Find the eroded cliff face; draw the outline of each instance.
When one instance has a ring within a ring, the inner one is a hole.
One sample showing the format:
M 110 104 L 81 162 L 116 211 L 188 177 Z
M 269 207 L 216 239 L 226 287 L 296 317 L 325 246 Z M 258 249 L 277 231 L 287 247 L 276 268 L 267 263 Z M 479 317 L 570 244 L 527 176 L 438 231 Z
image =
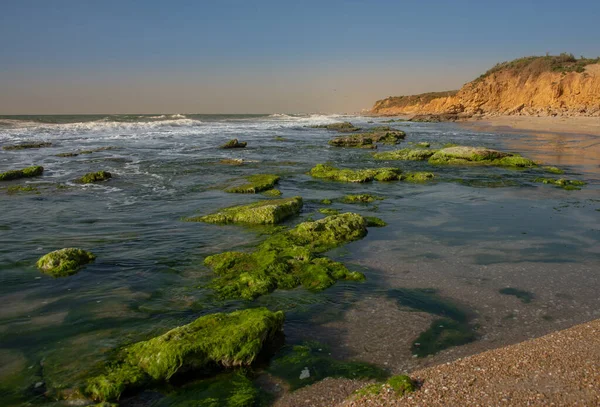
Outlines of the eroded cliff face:
M 470 115 L 512 115 L 567 116 L 600 116 L 600 64 L 586 65 L 584 72 L 544 72 L 534 75 L 509 71 L 496 72 L 466 84 L 454 95 L 435 97 L 393 97 L 377 101 L 372 109 L 372 114 L 385 115 L 416 114 L 441 114 L 448 113 Z

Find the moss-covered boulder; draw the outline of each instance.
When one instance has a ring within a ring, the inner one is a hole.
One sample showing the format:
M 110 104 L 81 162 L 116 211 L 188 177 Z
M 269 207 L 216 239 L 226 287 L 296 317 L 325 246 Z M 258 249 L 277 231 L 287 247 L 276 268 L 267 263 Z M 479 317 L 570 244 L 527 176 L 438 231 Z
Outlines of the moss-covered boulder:
M 380 181 L 387 181 L 400 179 L 401 170 L 397 168 L 376 168 L 355 170 L 347 169 L 341 169 L 325 164 L 318 164 L 311 169 L 309 173 L 312 177 L 317 178 L 334 180 L 335 181 L 361 183 L 370 182 L 376 179 Z
M 18 170 L 11 170 L 0 174 L 0 181 L 6 181 L 24 178 L 28 178 L 38 176 L 43 174 L 44 168 L 41 166 L 33 166 Z
M 398 375 L 390 377 L 385 383 L 374 383 L 360 389 L 355 392 L 355 397 L 359 400 L 363 397 L 370 397 L 382 394 L 386 394 L 393 393 L 396 397 L 400 397 L 415 391 L 417 387 L 412 379 L 406 375 Z
M 47 142 L 25 142 L 27 143 L 23 143 L 14 145 L 6 145 L 1 148 L 6 151 L 15 150 L 34 149 L 51 147 L 53 143 Z
M 425 182 L 433 179 L 435 176 L 433 173 L 429 172 L 413 172 L 411 173 L 406 173 L 402 174 L 401 179 L 403 181 L 417 183 Z
M 414 161 L 423 161 L 428 159 L 435 154 L 437 150 L 431 150 L 420 148 L 414 149 L 406 148 L 406 149 L 377 153 L 373 155 L 374 158 L 380 160 L 391 160 Z
M 352 204 L 355 203 L 371 203 L 378 200 L 382 200 L 385 198 L 377 196 L 376 196 L 369 194 L 357 194 L 355 195 L 347 195 L 343 198 L 343 202 Z
M 338 122 L 340 123 L 336 123 L 320 125 L 310 126 L 313 128 L 332 130 L 340 132 L 353 132 L 360 131 L 360 128 L 355 127 L 352 123 L 348 122 Z
M 120 350 L 115 360 L 107 366 L 106 373 L 90 379 L 86 390 L 95 400 L 117 400 L 122 392 L 129 388 L 140 387 L 148 383 L 166 381 L 178 373 L 217 367 L 249 366 L 255 361 L 265 345 L 273 340 L 283 327 L 284 317 L 282 312 L 272 312 L 264 308 L 255 308 L 227 313 L 216 313 L 201 317 L 189 324 L 175 328 L 157 337 L 128 346 Z
M 276 175 L 268 174 L 259 174 L 246 177 L 247 183 L 246 183 L 228 188 L 224 191 L 231 193 L 256 193 L 272 189 L 277 182 L 279 181 L 280 177 Z
M 244 148 L 247 146 L 247 142 L 241 142 L 237 140 L 239 139 L 233 139 L 231 140 L 230 140 L 226 143 L 220 146 L 221 149 L 229 149 L 240 148 Z
M 97 172 L 91 172 L 86 174 L 80 178 L 79 177 L 78 182 L 86 184 L 100 182 L 108 180 L 112 178 L 112 174 L 110 172 L 104 171 L 99 171 Z
M 296 196 L 296 197 L 273 200 L 266 200 L 246 205 L 236 206 L 223 209 L 213 214 L 197 217 L 187 218 L 186 221 L 214 223 L 239 223 L 262 224 L 275 224 L 299 213 L 303 205 L 302 197 Z
M 226 252 L 207 257 L 204 263 L 219 276 L 209 284 L 220 296 L 227 298 L 238 298 L 253 299 L 277 289 L 291 289 L 301 285 L 310 290 L 322 290 L 332 285 L 338 280 L 361 280 L 365 278 L 361 273 L 349 271 L 343 264 L 317 255 L 338 246 L 364 237 L 367 233 L 367 222 L 361 215 L 349 213 L 332 216 L 312 222 L 305 222 L 298 225 L 293 229 L 275 234 L 259 245 L 255 251 L 249 253 L 243 252 Z
M 383 131 L 378 130 L 366 133 L 356 134 L 340 137 L 336 137 L 328 142 L 331 146 L 341 147 L 377 148 L 374 143 L 396 144 L 403 140 L 406 135 L 403 131 L 387 129 Z
M 494 166 L 517 167 L 535 167 L 536 163 L 517 154 L 512 153 L 508 153 L 482 147 L 458 146 L 440 149 L 429 158 L 429 163 L 439 165 L 485 165 Z
M 93 254 L 84 250 L 76 248 L 65 248 L 48 253 L 39 259 L 36 264 L 41 271 L 54 277 L 64 277 L 76 274 L 84 265 L 93 261 L 97 257 Z
M 580 187 L 586 185 L 586 181 L 562 179 L 545 178 L 541 177 L 535 179 L 534 182 L 552 185 L 567 190 L 580 190 Z

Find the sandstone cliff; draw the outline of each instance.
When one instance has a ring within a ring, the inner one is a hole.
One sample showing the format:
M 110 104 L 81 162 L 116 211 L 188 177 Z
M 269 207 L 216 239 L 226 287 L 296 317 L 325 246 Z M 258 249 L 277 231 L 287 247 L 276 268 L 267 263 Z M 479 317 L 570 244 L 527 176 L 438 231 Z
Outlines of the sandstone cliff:
M 376 102 L 371 113 L 381 115 L 420 114 L 438 114 L 481 115 L 600 116 L 600 59 L 576 59 L 571 55 L 563 54 L 556 57 L 530 57 L 499 64 L 475 80 L 464 85 L 459 91 L 441 92 L 418 95 L 387 98 Z

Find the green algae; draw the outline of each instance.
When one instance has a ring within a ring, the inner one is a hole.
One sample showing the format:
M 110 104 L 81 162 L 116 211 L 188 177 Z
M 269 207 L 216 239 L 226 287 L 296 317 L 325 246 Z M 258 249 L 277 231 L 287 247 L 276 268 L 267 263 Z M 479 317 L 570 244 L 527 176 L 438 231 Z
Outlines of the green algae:
M 322 203 L 320 204 L 327 205 L 331 205 L 333 203 L 332 200 L 328 199 L 324 199 L 320 201 Z
M 47 142 L 27 142 L 29 143 L 24 143 L 13 145 L 7 145 L 2 147 L 3 150 L 8 151 L 15 150 L 34 149 L 51 147 L 53 143 Z
M 340 213 L 339 210 L 338 210 L 331 208 L 322 208 L 318 210 L 321 213 L 329 216 L 330 215 L 337 215 Z
M 262 195 L 269 197 L 278 197 L 282 195 L 282 193 L 280 190 L 276 189 L 270 189 L 272 190 L 268 190 L 262 193 Z
M 420 149 L 413 149 L 408 148 L 404 149 L 380 153 L 376 153 L 372 156 L 376 159 L 381 160 L 391 160 L 414 161 L 423 161 L 428 159 L 435 154 L 437 150 L 431 150 L 419 148 Z
M 260 392 L 243 372 L 236 372 L 234 373 L 223 374 L 214 378 L 203 380 L 186 386 L 177 392 L 166 397 L 158 402 L 154 407 L 196 407 L 200 406 L 207 407 L 255 407 L 259 401 L 261 396 Z
M 356 127 L 351 123 L 349 122 L 338 122 L 340 123 L 336 123 L 321 125 L 315 125 L 310 127 L 312 128 L 334 130 L 340 132 L 353 132 L 358 131 L 361 129 Z
M 501 289 L 500 288 L 499 293 L 505 295 L 511 295 L 516 297 L 522 301 L 524 303 L 529 303 L 535 298 L 534 294 L 528 291 L 518 289 L 510 287 L 506 287 L 506 288 Z
M 415 144 L 418 147 L 425 148 L 429 148 L 431 146 L 429 142 L 419 142 Z
M 276 141 L 287 141 L 287 139 L 281 136 L 275 136 L 274 139 Z
M 429 158 L 429 163 L 436 165 L 478 165 L 507 167 L 526 168 L 535 167 L 538 165 L 533 161 L 513 153 L 508 153 L 482 147 L 458 146 L 453 147 L 442 148 Z
M 302 198 L 298 196 L 294 197 L 274 200 L 265 200 L 246 205 L 236 206 L 223 209 L 213 214 L 197 217 L 187 218 L 186 221 L 195 222 L 218 223 L 226 224 L 231 223 L 270 224 L 277 224 L 284 220 L 297 214 L 301 211 L 303 204 Z
M 435 176 L 433 173 L 429 172 L 411 172 L 413 173 L 408 173 L 402 174 L 400 180 L 408 182 L 419 183 L 428 181 L 433 179 Z
M 11 186 L 7 188 L 7 193 L 10 194 L 25 193 L 30 192 L 39 193 L 38 189 L 36 187 L 27 185 L 14 185 L 16 186 Z
M 309 175 L 315 178 L 328 179 L 336 181 L 345 182 L 361 183 L 370 182 L 376 179 L 380 181 L 387 181 L 400 179 L 401 170 L 397 168 L 376 168 L 356 170 L 346 169 L 339 169 L 326 164 L 318 164 L 310 170 Z
M 374 396 L 391 391 L 394 393 L 396 397 L 400 397 L 404 395 L 415 391 L 417 387 L 411 378 L 406 375 L 398 375 L 390 377 L 385 383 L 374 383 L 357 390 L 354 393 L 357 397 Z
M 542 167 L 544 171 L 549 173 L 561 175 L 565 172 L 561 169 L 557 167 L 551 166 L 545 166 L 543 167 Z
M 389 297 L 395 299 L 400 305 L 439 316 L 440 318 L 433 321 L 429 329 L 421 333 L 413 343 L 411 348 L 413 353 L 419 357 L 424 357 L 438 352 L 449 347 L 462 345 L 474 341 L 477 337 L 473 326 L 469 324 L 469 318 L 466 312 L 454 303 L 439 296 L 438 291 L 434 289 L 395 289 L 388 293 Z
M 376 148 L 375 143 L 381 143 L 394 145 L 399 143 L 405 138 L 406 134 L 405 132 L 398 130 L 393 130 L 388 127 L 383 128 L 376 128 L 372 129 L 367 133 L 355 134 L 341 137 L 337 137 L 329 141 L 328 144 L 338 147 Z
M 580 187 L 586 185 L 587 183 L 583 181 L 577 180 L 560 179 L 546 178 L 538 177 L 533 182 L 553 185 L 560 188 L 567 190 L 580 190 Z
M 382 200 L 385 198 L 377 196 L 376 196 L 369 194 L 360 194 L 356 195 L 347 195 L 343 198 L 343 202 L 346 203 L 371 203 L 378 200 Z
M 250 300 L 278 289 L 292 289 L 301 285 L 310 290 L 319 291 L 332 285 L 339 280 L 352 280 L 359 281 L 365 278 L 361 273 L 349 271 L 343 264 L 317 255 L 340 245 L 362 238 L 367 234 L 366 221 L 362 216 L 352 213 L 330 216 L 323 219 L 301 223 L 293 229 L 274 234 L 258 246 L 254 252 L 226 252 L 210 256 L 205 259 L 205 264 L 219 276 L 208 285 L 223 298 L 242 298 Z
M 0 174 L 0 181 L 6 181 L 19 179 L 24 178 L 28 178 L 38 176 L 43 174 L 44 168 L 41 166 L 33 166 L 18 170 L 11 170 Z
M 96 257 L 94 254 L 78 248 L 65 248 L 51 252 L 43 256 L 37 261 L 36 265 L 41 271 L 54 277 L 64 277 L 76 274 L 84 265 L 93 261 Z
M 368 227 L 383 227 L 387 226 L 387 223 L 378 217 L 368 216 L 365 218 Z
M 220 146 L 221 149 L 229 149 L 240 148 L 244 148 L 248 145 L 247 144 L 246 142 L 239 142 L 238 139 L 233 139 Z
M 384 370 L 369 363 L 354 361 L 343 362 L 330 357 L 330 350 L 325 346 L 316 342 L 306 342 L 300 345 L 290 346 L 285 347 L 272 359 L 267 372 L 286 381 L 292 391 L 315 383 L 329 377 L 336 378 L 363 379 L 374 379 L 383 380 L 388 377 L 388 373 Z
M 513 187 L 521 185 L 517 181 L 508 179 L 504 179 L 498 178 L 500 179 L 458 179 L 452 180 L 466 186 L 477 188 L 490 188 Z
M 91 172 L 86 174 L 80 178 L 79 177 L 78 182 L 86 184 L 105 181 L 111 178 L 112 178 L 112 174 L 110 172 L 104 171 L 98 171 L 96 172 Z
M 166 381 L 176 374 L 214 368 L 224 368 L 240 366 L 250 366 L 257 358 L 265 345 L 273 341 L 283 327 L 284 316 L 282 312 L 272 312 L 264 308 L 255 308 L 227 313 L 218 313 L 202 316 L 191 323 L 173 329 L 160 336 L 128 346 L 120 350 L 115 360 L 107 365 L 106 373 L 89 379 L 85 392 L 97 400 L 116 400 L 127 389 L 140 387 L 150 383 Z
M 280 176 L 269 174 L 259 174 L 246 177 L 248 183 L 243 184 L 238 186 L 234 186 L 227 189 L 224 191 L 231 193 L 256 193 L 265 191 L 273 188 L 276 183 L 280 180 Z

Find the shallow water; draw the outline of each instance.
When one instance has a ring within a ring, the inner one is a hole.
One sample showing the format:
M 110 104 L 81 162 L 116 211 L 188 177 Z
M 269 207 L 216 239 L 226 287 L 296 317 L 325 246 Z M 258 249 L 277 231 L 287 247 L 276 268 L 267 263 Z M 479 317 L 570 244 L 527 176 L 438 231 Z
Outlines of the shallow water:
M 43 390 L 46 381 L 86 374 L 106 358 L 112 348 L 154 335 L 208 313 L 260 305 L 286 312 L 285 334 L 290 344 L 313 338 L 327 343 L 335 356 L 372 362 L 398 372 L 431 362 L 413 358 L 411 346 L 417 334 L 428 326 L 435 315 L 399 305 L 391 293 L 400 288 L 436 288 L 440 296 L 467 308 L 479 338 L 475 343 L 446 351 L 450 358 L 459 348 L 472 352 L 596 318 L 600 315 L 600 192 L 600 139 L 584 135 L 479 133 L 450 124 L 394 123 L 390 126 L 407 131 L 407 139 L 397 147 L 380 146 L 379 151 L 407 147 L 409 142 L 430 142 L 434 148 L 444 144 L 479 145 L 514 152 L 566 170 L 564 176 L 589 182 L 581 191 L 569 191 L 532 182 L 541 171 L 475 167 L 432 167 L 425 162 L 385 162 L 373 160 L 368 150 L 329 147 L 326 140 L 338 134 L 306 126 L 348 120 L 363 128 L 380 124 L 381 119 L 333 116 L 206 116 L 158 115 L 150 116 L 34 117 L 0 117 L 0 145 L 29 141 L 49 141 L 52 148 L 0 152 L 0 172 L 36 164 L 46 168 L 43 177 L 1 183 L 0 196 L 0 399 L 7 405 L 21 401 L 44 404 Z M 320 294 L 301 289 L 275 292 L 251 302 L 218 300 L 205 286 L 212 273 L 201 264 L 205 256 L 234 248 L 242 249 L 260 242 L 269 229 L 181 222 L 182 217 L 213 212 L 218 208 L 265 199 L 262 195 L 224 194 L 224 187 L 246 175 L 273 172 L 282 176 L 279 187 L 284 196 L 302 195 L 306 203 L 301 216 L 286 224 L 319 218 L 320 199 L 335 199 L 349 193 L 369 193 L 386 197 L 372 205 L 351 205 L 334 202 L 332 208 L 381 217 L 389 226 L 371 230 L 366 238 L 331 251 L 330 256 L 367 275 L 365 283 L 340 282 Z M 313 179 L 305 173 L 315 164 L 327 162 L 350 168 L 389 166 L 434 172 L 437 180 L 424 184 L 392 183 L 348 184 Z M 99 258 L 74 277 L 55 279 L 38 273 L 34 262 L 48 251 L 71 246 L 92 250 Z M 73 182 L 78 176 L 95 170 L 109 170 L 115 178 L 102 184 L 82 185 Z M 498 291 L 508 286 L 534 293 L 530 304 Z M 234 137 L 249 143 L 247 149 L 221 150 L 217 146 Z M 39 193 L 7 193 L 5 186 L 27 184 L 38 188 Z M 116 148 L 72 157 L 55 157 L 59 154 L 103 147 Z M 242 158 L 248 162 L 240 167 L 217 164 L 222 158 Z

